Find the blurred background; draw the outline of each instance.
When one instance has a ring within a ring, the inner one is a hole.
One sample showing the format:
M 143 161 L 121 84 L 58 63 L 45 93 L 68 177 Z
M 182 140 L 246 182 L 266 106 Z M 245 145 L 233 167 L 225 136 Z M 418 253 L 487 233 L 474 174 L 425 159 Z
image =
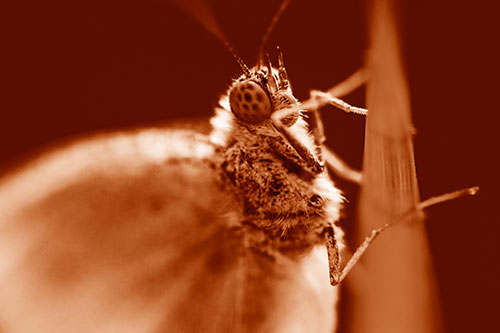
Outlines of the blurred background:
M 145 126 L 158 126 L 179 118 L 206 121 L 211 115 L 220 95 L 239 74 L 239 67 L 221 43 L 193 18 L 166 0 L 123 1 L 109 0 L 68 1 L 17 1 L 3 6 L 2 81 L 0 136 L 0 168 L 8 169 L 38 155 L 49 147 L 97 132 Z M 500 331 L 497 315 L 500 296 L 500 220 L 495 209 L 498 198 L 498 107 L 498 25 L 493 2 L 479 1 L 470 3 L 425 1 L 399 2 L 402 49 L 408 76 L 416 134 L 415 138 L 417 170 L 422 198 L 468 186 L 479 185 L 482 189 L 476 197 L 458 200 L 430 208 L 426 222 L 446 327 L 449 332 L 487 332 Z M 365 1 L 293 0 L 268 40 L 266 49 L 275 60 L 277 44 L 282 48 L 295 95 L 300 99 L 307 99 L 310 89 L 326 89 L 341 81 L 362 66 L 367 48 L 367 9 Z M 254 66 L 260 40 L 281 1 L 206 0 L 222 31 L 248 65 Z M 327 107 L 323 111 L 329 146 L 353 166 L 360 168 L 363 146 L 364 118 Z M 339 182 L 350 202 L 342 222 L 349 232 L 357 196 L 357 188 L 344 182 Z M 364 89 L 345 97 L 350 104 L 364 106 Z

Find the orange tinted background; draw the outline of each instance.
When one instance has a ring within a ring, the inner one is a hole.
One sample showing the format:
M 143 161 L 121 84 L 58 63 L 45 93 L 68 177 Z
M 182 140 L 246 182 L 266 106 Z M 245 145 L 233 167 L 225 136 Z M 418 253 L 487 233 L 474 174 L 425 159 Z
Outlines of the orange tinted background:
M 155 124 L 179 118 L 209 117 L 219 96 L 238 73 L 238 67 L 221 43 L 192 18 L 163 1 L 89 1 L 79 3 L 59 1 L 13 3 L 4 11 L 7 37 L 3 47 L 2 76 L 7 85 L 3 92 L 0 128 L 0 161 L 6 166 L 28 158 L 51 143 L 90 132 Z M 494 47 L 498 44 L 495 9 L 457 2 L 415 1 L 401 4 L 402 45 L 406 63 L 416 130 L 416 158 L 422 198 L 467 186 L 480 185 L 482 189 L 478 197 L 459 200 L 431 208 L 427 224 L 446 325 L 450 332 L 494 331 L 500 296 L 499 242 L 500 228 L 494 184 L 497 176 L 496 162 L 498 135 L 496 128 L 498 74 Z M 361 1 L 309 1 L 293 0 L 266 45 L 275 60 L 274 45 L 281 45 L 296 97 L 306 99 L 310 88 L 325 89 L 345 78 L 362 65 L 367 42 L 365 2 Z M 249 65 L 254 64 L 260 39 L 280 1 L 248 1 L 212 0 L 211 4 L 217 21 L 236 50 Z M 332 108 L 324 108 L 329 145 L 352 165 L 361 167 L 364 121 L 358 116 L 345 114 Z M 357 189 L 341 182 L 352 205 L 346 211 L 346 230 L 356 201 Z M 352 104 L 364 106 L 364 91 L 360 90 L 345 99 Z

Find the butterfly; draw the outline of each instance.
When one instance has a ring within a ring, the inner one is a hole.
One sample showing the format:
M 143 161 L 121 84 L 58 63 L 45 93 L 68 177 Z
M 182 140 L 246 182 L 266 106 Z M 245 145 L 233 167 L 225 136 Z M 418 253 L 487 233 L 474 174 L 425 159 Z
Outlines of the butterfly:
M 1 331 L 94 331 L 249 332 L 332 331 L 336 324 L 334 309 L 339 289 L 330 285 L 341 281 L 339 258 L 342 247 L 342 230 L 336 226 L 343 197 L 328 175 L 326 163 L 335 164 L 324 145 L 319 116 L 294 97 L 287 75 L 282 54 L 278 53 L 278 66 L 263 57 L 253 69 L 240 62 L 242 73 L 223 96 L 212 120 L 212 132 L 208 135 L 181 129 L 148 129 L 93 137 L 50 152 L 3 179 L 0 188 L 0 256 L 1 305 L 0 326 Z M 333 95 L 318 92 L 309 103 L 332 103 L 349 110 Z

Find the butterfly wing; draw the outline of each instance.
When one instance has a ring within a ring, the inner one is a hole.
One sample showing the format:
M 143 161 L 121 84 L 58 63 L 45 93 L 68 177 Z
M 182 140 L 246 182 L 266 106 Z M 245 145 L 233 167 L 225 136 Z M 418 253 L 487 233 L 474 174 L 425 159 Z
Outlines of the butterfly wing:
M 131 332 L 159 331 L 192 332 L 302 331 L 306 327 L 315 331 L 330 331 L 333 325 L 334 290 L 328 284 L 328 267 L 324 250 L 318 249 L 298 262 L 280 257 L 270 259 L 246 249 L 235 227 L 241 219 L 234 197 L 219 187 L 214 167 L 210 162 L 214 149 L 205 136 L 188 131 L 146 130 L 137 132 L 96 137 L 48 154 L 4 178 L 0 185 L 0 305 L 0 330 L 8 332 L 68 332 L 110 331 Z

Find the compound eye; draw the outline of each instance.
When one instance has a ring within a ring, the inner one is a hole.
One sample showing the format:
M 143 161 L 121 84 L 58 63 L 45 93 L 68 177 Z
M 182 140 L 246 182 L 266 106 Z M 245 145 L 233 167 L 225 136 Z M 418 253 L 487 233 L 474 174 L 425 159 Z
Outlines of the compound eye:
M 249 80 L 247 81 L 236 82 L 231 89 L 229 96 L 229 100 L 232 112 L 241 120 L 251 124 L 256 124 L 270 118 L 272 110 L 271 102 L 268 96 L 262 87 L 255 82 Z

